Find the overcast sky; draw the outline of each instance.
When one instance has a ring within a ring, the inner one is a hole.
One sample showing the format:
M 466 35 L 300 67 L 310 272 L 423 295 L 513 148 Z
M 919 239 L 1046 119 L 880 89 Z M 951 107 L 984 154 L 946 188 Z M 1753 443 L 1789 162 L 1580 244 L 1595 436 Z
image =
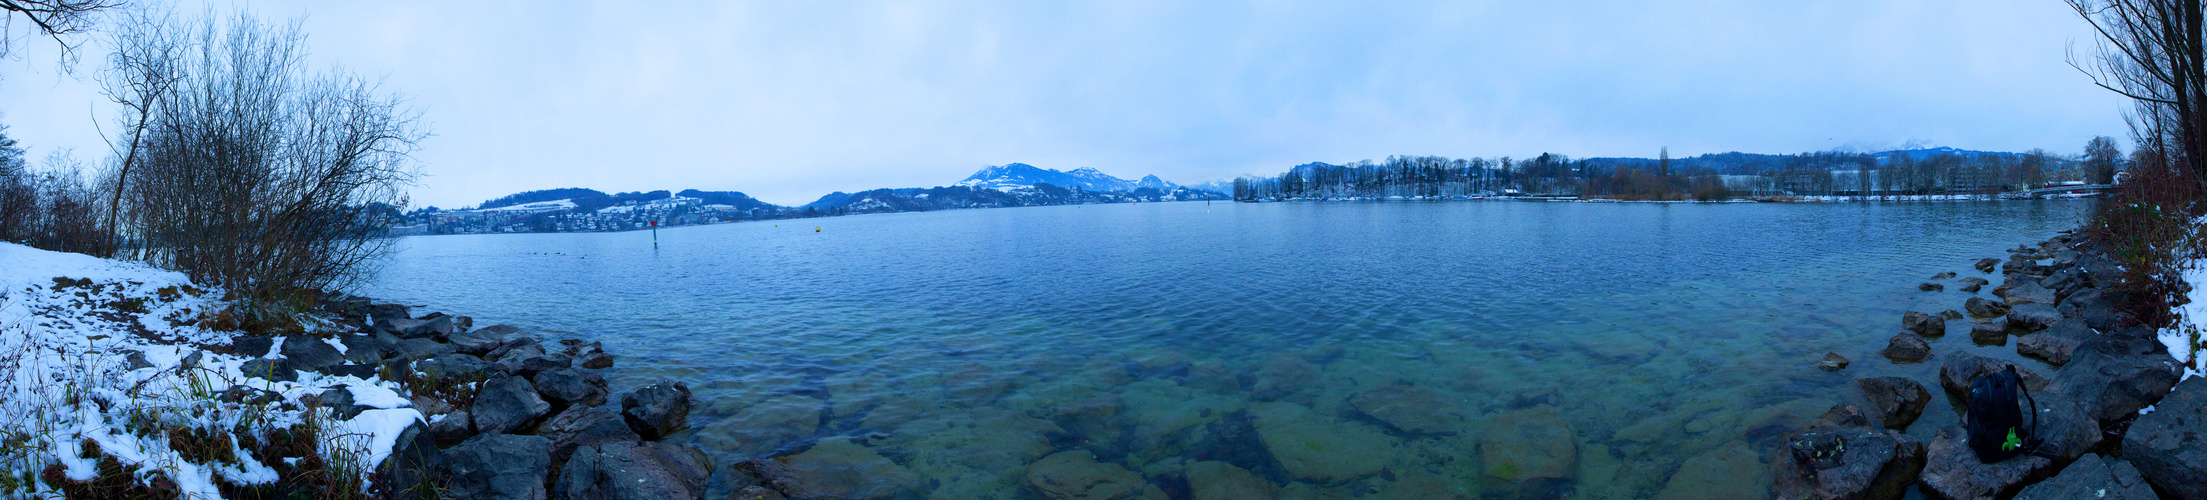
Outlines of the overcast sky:
M 1063 170 L 1090 166 L 1129 180 L 1148 173 L 1185 183 L 1277 172 L 1308 161 L 1346 162 L 1398 154 L 1470 156 L 1652 156 L 1664 145 L 1676 156 L 1731 151 L 1790 153 L 1846 147 L 1874 149 L 1916 142 L 1970 149 L 2078 151 L 2091 135 L 2123 136 L 2123 103 L 2065 65 L 2067 44 L 2090 44 L 2090 30 L 2059 0 L 1573 2 L 916 2 L 331 2 L 222 0 L 213 9 L 247 9 L 269 19 L 303 18 L 315 62 L 382 79 L 384 90 L 407 95 L 434 133 L 416 156 L 424 172 L 413 203 L 453 208 L 524 190 L 571 187 L 616 191 L 689 188 L 742 191 L 772 203 L 796 205 L 832 191 L 948 185 L 985 166 L 1019 162 Z M 0 122 L 37 157 L 69 147 L 90 161 L 107 154 L 94 121 L 115 127 L 93 80 L 107 50 L 90 38 L 75 74 L 59 72 L 50 41 L 30 40 L 0 65 Z

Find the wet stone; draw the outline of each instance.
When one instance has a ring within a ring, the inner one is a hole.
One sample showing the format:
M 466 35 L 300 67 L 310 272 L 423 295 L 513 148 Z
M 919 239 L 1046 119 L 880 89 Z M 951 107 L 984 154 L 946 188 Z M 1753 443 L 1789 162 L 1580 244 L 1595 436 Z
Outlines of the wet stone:
M 651 500 L 701 498 L 712 470 L 711 460 L 702 452 L 690 446 L 655 442 L 619 442 L 581 447 L 565 462 L 552 486 L 554 498 L 579 499 Z
M 1142 476 L 1118 464 L 1097 462 L 1093 454 L 1085 450 L 1072 450 L 1050 455 L 1029 466 L 1026 473 L 1027 483 L 1045 499 L 1094 499 L 1101 500 L 1133 498 L 1149 486 Z
M 778 492 L 793 498 L 889 499 L 919 493 L 923 478 L 910 470 L 891 461 L 869 448 L 841 439 L 824 440 L 801 454 L 739 463 L 736 468 Z
M 1965 303 L 1964 309 L 1974 318 L 1992 318 L 2006 315 L 2010 308 L 2008 304 L 2002 301 L 1980 297 L 1971 297 Z
M 1970 334 L 1973 342 L 1979 345 L 2005 345 L 2008 338 L 2009 322 L 2007 318 L 2003 317 L 1980 322 L 1973 325 Z
M 1887 428 L 1903 431 L 1918 418 L 1930 401 L 1930 394 L 1920 383 L 1901 377 L 1858 378 L 1855 383 L 1877 413 L 1878 421 Z
M 2028 303 L 2015 306 L 2008 313 L 2007 317 L 2010 327 L 2029 332 L 2033 332 L 2047 328 L 2062 320 L 2062 316 L 2052 305 L 2045 303 Z
M 1837 499 L 1844 498 L 1897 499 L 1917 480 L 1925 460 L 1923 444 L 1895 431 L 1854 427 L 1813 426 L 1781 437 L 1779 447 L 1770 459 L 1771 491 L 1777 499 Z
M 1920 362 L 1932 356 L 1928 343 L 1920 336 L 1914 333 L 1904 332 L 1890 338 L 1887 347 L 1880 353 L 1892 361 L 1905 363 L 1912 362 Z
M 1836 371 L 1844 369 L 1851 363 L 1851 361 L 1835 352 L 1827 352 L 1818 363 L 1817 367 L 1825 371 Z
M 1278 494 L 1276 486 L 1262 479 L 1245 469 L 1224 462 L 1200 461 L 1189 464 L 1184 471 L 1194 500 L 1226 500 L 1276 498 Z
M 804 395 L 781 395 L 764 400 L 745 408 L 734 416 L 712 424 L 698 435 L 709 448 L 719 452 L 731 453 L 737 457 L 756 457 L 771 453 L 787 444 L 815 436 L 826 410 L 826 401 Z
M 1720 447 L 1687 460 L 1670 478 L 1656 498 L 1658 500 L 1760 500 L 1769 498 L 1770 489 L 1758 487 L 1770 483 L 1769 470 L 1745 442 L 1731 441 Z
M 1303 406 L 1291 403 L 1271 403 L 1257 406 L 1250 411 L 1256 431 L 1266 448 L 1289 474 L 1319 484 L 1333 484 L 1377 474 L 1387 465 L 1389 457 L 1398 446 L 1395 439 L 1372 427 L 1350 422 L 1340 422 L 1318 414 Z
M 1539 480 L 1567 480 L 1575 476 L 1578 466 L 1576 440 L 1565 418 L 1552 407 L 1543 405 L 1536 407 L 1499 414 L 1489 424 L 1480 442 L 1483 472 L 1486 476 L 1511 482 L 1529 482 Z
M 1945 320 L 1940 317 L 1917 311 L 1906 311 L 1903 316 L 1901 322 L 1902 329 L 1926 337 L 1934 337 L 1943 336 L 1945 332 Z
M 687 426 L 688 415 L 691 407 L 691 393 L 686 383 L 670 380 L 662 380 L 652 385 L 644 387 L 623 396 L 621 403 L 623 416 L 634 431 L 647 440 L 656 440 Z

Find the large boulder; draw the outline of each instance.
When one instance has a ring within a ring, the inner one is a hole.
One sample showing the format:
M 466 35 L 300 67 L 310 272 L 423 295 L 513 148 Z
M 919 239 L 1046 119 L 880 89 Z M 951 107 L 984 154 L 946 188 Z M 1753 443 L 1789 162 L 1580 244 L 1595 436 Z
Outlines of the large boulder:
M 2096 336 L 2078 346 L 2072 353 L 2069 362 L 2056 371 L 2053 382 L 2047 386 L 2046 392 L 2066 394 L 2103 425 L 2110 425 L 2157 401 L 2174 387 L 2180 377 L 2176 362 L 2167 352 L 2166 346 L 2157 339 L 2152 329 L 2140 327 Z
M 1927 461 L 1920 478 L 1923 491 L 1933 498 L 1964 500 L 2009 498 L 2027 484 L 2052 472 L 2054 463 L 2046 458 L 2022 454 L 1993 464 L 1983 463 L 1967 443 L 1967 431 L 1961 426 L 1949 426 L 1939 430 L 1928 446 Z
M 387 355 L 380 344 L 374 337 L 367 335 L 344 335 L 339 338 L 340 342 L 345 348 L 342 354 L 346 362 L 354 364 L 363 364 L 372 365 L 381 362 Z
M 455 329 L 452 316 L 440 316 L 425 319 L 377 318 L 374 326 L 378 329 L 390 332 L 403 338 L 423 338 L 442 339 L 453 333 Z
M 449 336 L 450 343 L 457 352 L 479 356 L 484 355 L 504 344 L 510 335 L 521 332 L 520 328 L 501 324 L 463 332 L 455 333 Z
M 572 364 L 571 357 L 556 349 L 549 350 L 541 343 L 526 343 L 498 353 L 493 367 L 505 372 L 525 376 L 530 376 L 545 370 L 564 368 L 570 368 Z
M 1965 301 L 1964 309 L 1973 317 L 1983 319 L 2005 316 L 2011 307 L 2003 301 L 1974 296 Z
M 1978 376 L 2014 366 L 2022 380 L 2025 389 L 2036 392 L 2043 392 L 2051 381 L 2025 367 L 2003 359 L 1981 357 L 1965 351 L 1957 351 L 1950 354 L 1942 364 L 1939 371 L 1940 384 L 1947 394 L 1959 400 L 1967 401 L 1970 386 Z
M 2207 378 L 2194 377 L 2180 384 L 2156 405 L 2155 410 L 2139 417 L 2134 421 L 2123 439 L 2123 456 L 2137 467 L 2148 482 L 2177 498 L 2195 499 L 2207 497 L 2207 432 L 2201 432 L 2207 425 Z
M 783 394 L 753 403 L 732 416 L 713 423 L 699 433 L 709 448 L 743 458 L 762 456 L 776 451 L 789 444 L 796 443 L 815 437 L 828 409 L 828 402 L 819 398 L 797 394 Z
M 538 428 L 537 434 L 551 440 L 552 457 L 555 462 L 564 463 L 569 455 L 580 447 L 620 443 L 634 443 L 643 440 L 626 423 L 618 411 L 606 407 L 572 406 L 549 419 Z
M 429 338 L 405 338 L 399 344 L 398 353 L 402 355 L 407 359 L 416 362 L 450 354 L 455 352 L 451 345 L 438 342 Z
M 2069 500 L 2073 499 L 2116 500 L 2157 500 L 2157 495 L 2141 476 L 2140 472 L 2129 463 L 2121 459 L 2103 458 L 2096 454 L 2088 454 L 2065 468 L 2056 476 L 2025 488 L 2016 496 L 2014 500 Z
M 1974 324 L 1970 333 L 1973 342 L 1979 345 L 2005 345 L 2007 340 L 2010 322 L 2006 317 L 1980 321 Z
M 2033 334 L 2023 336 L 2017 343 L 2017 353 L 2036 358 L 2058 367 L 2067 363 L 2076 347 L 2097 335 L 2086 324 L 2084 320 L 2077 318 L 2066 318 L 2048 328 Z
M 499 434 L 482 434 L 444 451 L 438 469 L 446 483 L 442 497 L 450 498 L 541 500 L 547 498 L 546 481 L 549 470 L 549 441 L 542 436 Z
M 1252 392 L 1260 400 L 1294 399 L 1308 404 L 1307 398 L 1295 398 L 1289 397 L 1311 389 L 1318 381 L 1318 369 L 1306 360 L 1288 353 L 1274 353 L 1255 373 Z
M 246 361 L 240 365 L 240 372 L 247 377 L 257 377 L 272 381 L 296 381 L 299 373 L 289 365 L 288 360 L 280 359 L 254 359 Z
M 475 430 L 485 434 L 508 433 L 528 429 L 551 410 L 551 405 L 541 399 L 532 385 L 525 379 L 513 376 L 498 376 L 483 382 L 469 410 Z
M 1575 477 L 1578 467 L 1576 439 L 1566 419 L 1551 406 L 1541 406 L 1499 414 L 1491 420 L 1480 441 L 1483 471 L 1486 476 L 1520 483 L 1547 480 L 1568 480 Z
M 450 447 L 462 442 L 476 434 L 472 426 L 472 418 L 466 410 L 460 410 L 449 413 L 431 423 L 429 427 L 432 436 L 439 447 Z
M 1089 499 L 1107 500 L 1132 498 L 1151 487 L 1141 475 L 1118 464 L 1098 462 L 1090 451 L 1072 450 L 1049 455 L 1029 466 L 1026 473 L 1027 484 L 1043 498 L 1055 500 Z
M 394 303 L 378 301 L 370 301 L 363 307 L 363 312 L 368 315 L 370 322 L 381 322 L 388 319 L 410 319 L 410 306 Z
M 1419 434 L 1454 434 L 1463 427 L 1468 411 L 1463 401 L 1450 399 L 1423 387 L 1397 384 L 1364 391 L 1350 397 L 1349 402 L 1356 410 L 1401 431 Z
M 1917 478 L 1924 465 L 1924 447 L 1919 441 L 1899 432 L 1882 429 L 1813 425 L 1781 436 L 1780 445 L 1769 461 L 1773 497 L 1780 500 L 1836 499 L 1861 499 L 1882 500 L 1899 499 Z
M 868 448 L 845 439 L 832 439 L 823 441 L 801 454 L 742 462 L 735 465 L 735 469 L 750 475 L 760 483 L 791 498 L 832 498 L 858 500 L 886 499 L 917 494 L 924 483 L 919 475 Z M 1055 479 L 1066 479 L 1061 476 L 1051 476 Z
M 1915 333 L 1924 337 L 1936 337 L 1943 336 L 1945 332 L 1945 320 L 1941 317 L 1926 313 L 1915 311 L 1906 311 L 1901 320 L 1902 330 Z
M 2041 330 L 2049 327 L 2063 319 L 2062 315 L 2049 303 L 2026 303 L 2014 306 L 2006 316 L 2011 328 L 2028 332 Z
M 703 498 L 707 480 L 714 468 L 706 454 L 692 446 L 653 442 L 620 442 L 580 447 L 564 464 L 551 492 L 557 497 L 572 500 L 695 500 Z
M 285 337 L 279 350 L 286 359 L 290 368 L 305 371 L 315 371 L 328 366 L 344 364 L 346 360 L 337 348 L 316 337 L 296 335 Z
M 1906 363 L 1920 362 L 1930 358 L 1932 354 L 1928 344 L 1921 336 L 1910 332 L 1903 332 L 1890 338 L 1887 347 L 1879 353 L 1895 362 Z
M 1920 416 L 1930 400 L 1929 392 L 1919 383 L 1902 377 L 1857 378 L 1856 384 L 1877 414 L 1878 420 L 1887 428 L 1903 431 Z
M 1770 497 L 1770 490 L 1758 486 L 1770 483 L 1769 468 L 1762 463 L 1760 458 L 1743 441 L 1731 441 L 1720 447 L 1689 459 L 1670 478 L 1664 487 L 1655 498 L 1659 500 L 1762 500 Z
M 621 403 L 623 415 L 630 427 L 646 440 L 656 440 L 687 426 L 687 419 L 691 404 L 691 392 L 685 383 L 672 380 L 662 380 L 657 383 L 639 389 L 623 396 Z

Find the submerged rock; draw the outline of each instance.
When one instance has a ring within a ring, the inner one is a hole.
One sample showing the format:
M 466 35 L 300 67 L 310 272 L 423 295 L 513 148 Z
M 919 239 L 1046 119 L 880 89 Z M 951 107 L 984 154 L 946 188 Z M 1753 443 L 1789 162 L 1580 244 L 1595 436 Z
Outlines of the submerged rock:
M 1919 291 L 1932 292 L 1943 291 L 1944 286 L 1942 284 L 1934 283 L 1921 283 L 1918 287 Z
M 1229 500 L 1278 498 L 1277 487 L 1245 469 L 1223 462 L 1209 461 L 1200 461 L 1189 464 L 1184 471 L 1194 500 Z
M 764 400 L 745 408 L 732 417 L 716 422 L 699 434 L 709 447 L 719 452 L 731 452 L 737 457 L 745 458 L 766 455 L 789 443 L 814 437 L 827 408 L 826 401 L 804 395 L 785 394 Z
M 2195 377 L 2183 382 L 2157 404 L 2155 410 L 2137 418 L 2123 438 L 2123 456 L 2137 467 L 2147 481 L 2179 498 L 2207 498 L 2207 432 L 2202 432 L 2202 426 L 2207 423 L 2207 378 Z
M 1389 458 L 1397 446 L 1396 440 L 1371 427 L 1350 422 L 1339 422 L 1314 413 L 1309 408 L 1293 403 L 1258 404 L 1250 413 L 1257 433 L 1264 445 L 1287 473 L 1318 484 L 1332 484 L 1377 474 L 1389 463 Z
M 1903 431 L 1920 416 L 1930 400 L 1929 392 L 1919 383 L 1902 377 L 1857 378 L 1856 384 L 1877 413 L 1878 421 L 1887 428 Z
M 1541 406 L 1499 414 L 1489 424 L 1480 441 L 1482 456 L 1482 470 L 1486 476 L 1514 482 L 1527 482 L 1537 480 L 1567 480 L 1575 477 L 1578 466 L 1576 439 L 1567 421 L 1552 406 Z
M 1284 352 L 1274 354 L 1255 373 L 1255 383 L 1252 389 L 1256 398 L 1260 400 L 1281 400 L 1299 392 L 1309 390 L 1318 384 L 1318 371 L 1315 366 L 1299 357 Z
M 1091 499 L 1104 500 L 1132 498 L 1151 487 L 1141 475 L 1118 464 L 1097 462 L 1093 454 L 1085 450 L 1072 450 L 1050 455 L 1029 466 L 1026 475 L 1027 483 L 1045 499 Z
M 1770 470 L 1743 441 L 1731 441 L 1720 447 L 1689 459 L 1670 478 L 1656 498 L 1658 500 L 1760 500 L 1770 498 L 1770 490 L 1759 486 L 1771 483 Z
M 917 474 L 885 458 L 869 448 L 840 439 L 823 441 L 809 450 L 796 455 L 748 461 L 736 464 L 735 468 L 781 494 L 795 498 L 884 499 L 917 494 L 922 485 L 922 478 Z
M 1887 347 L 1880 353 L 1892 361 L 1906 363 L 1919 362 L 1932 357 L 1928 343 L 1920 336 L 1914 333 L 1904 332 L 1890 338 Z
M 2096 454 L 2088 454 L 2063 469 L 2054 477 L 2024 488 L 2014 500 L 2058 500 L 2081 499 L 2131 500 L 2157 500 L 2156 494 L 2131 464 L 2121 459 L 2103 458 Z
M 1965 318 L 1966 316 L 1962 313 L 1956 310 L 1948 309 L 1940 312 L 1938 316 L 1943 319 L 1948 321 Z
M 1958 275 L 1953 272 L 1942 272 L 1932 276 L 1927 279 L 1934 280 L 1952 279 Z
M 1391 385 L 1385 387 L 1364 391 L 1350 397 L 1349 403 L 1360 412 L 1401 431 L 1423 434 L 1453 434 L 1463 427 L 1468 412 L 1463 402 L 1445 398 L 1431 390 L 1416 386 L 1402 385 Z

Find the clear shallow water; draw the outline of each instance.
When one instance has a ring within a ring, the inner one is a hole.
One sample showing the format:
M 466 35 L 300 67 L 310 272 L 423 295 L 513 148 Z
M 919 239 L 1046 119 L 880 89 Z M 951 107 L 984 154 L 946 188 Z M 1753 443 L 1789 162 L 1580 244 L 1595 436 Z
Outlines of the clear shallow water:
M 1914 285 L 1942 270 L 1978 275 L 1968 264 L 2076 225 L 2089 200 L 1978 203 L 1658 205 L 1500 202 L 1182 203 L 1048 207 L 859 216 L 662 230 L 655 250 L 650 232 L 410 237 L 366 294 L 603 343 L 618 357 L 616 391 L 672 376 L 689 382 L 697 403 L 682 439 L 704 446 L 722 466 L 744 458 L 802 452 L 807 461 L 861 472 L 852 476 L 913 497 L 1027 498 L 1030 464 L 1055 453 L 1077 449 L 1133 471 L 1169 497 L 1222 476 L 1204 461 L 1233 463 L 1289 495 L 1317 497 L 1560 496 L 1630 498 L 1655 496 L 1692 459 L 1700 468 L 1739 469 L 1719 479 L 1768 482 L 1739 456 L 1768 457 L 1775 435 L 1854 397 L 1854 377 L 1901 375 L 1935 386 L 1936 364 L 1895 365 L 1876 355 L 1904 310 L 1957 309 L 1968 293 L 1918 293 Z M 2015 358 L 2012 347 L 1972 346 L 1961 321 L 1933 349 Z M 1935 404 L 1910 432 L 1924 437 L 1957 419 L 1948 405 Z M 1855 360 L 1848 370 L 1826 374 L 1812 365 L 1827 350 Z M 1112 468 L 1052 463 L 1044 473 Z

